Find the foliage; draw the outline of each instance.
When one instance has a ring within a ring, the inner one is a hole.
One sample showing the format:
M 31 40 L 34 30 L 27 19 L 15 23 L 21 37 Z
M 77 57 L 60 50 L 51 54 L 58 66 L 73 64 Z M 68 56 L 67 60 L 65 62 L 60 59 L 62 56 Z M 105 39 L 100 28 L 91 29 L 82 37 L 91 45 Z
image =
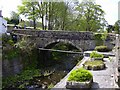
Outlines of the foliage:
M 3 78 L 3 83 L 2 81 L 3 87 L 4 88 L 8 87 L 9 89 L 9 86 L 14 85 L 18 88 L 19 88 L 19 85 L 17 85 L 18 81 L 20 84 L 20 82 L 24 82 L 25 80 L 29 80 L 36 76 L 40 76 L 40 70 L 38 69 L 34 69 L 30 70 L 26 70 L 24 71 L 20 74 L 14 76 L 10 76 L 5 78 Z
M 7 43 L 12 46 L 14 45 L 14 41 L 12 40 L 8 40 L 8 42 Z
M 9 49 L 5 50 L 3 50 L 3 59 L 7 59 L 10 60 L 15 58 L 19 56 L 20 56 L 20 49 L 18 48 L 10 48 L 12 49 L 7 50 Z
M 102 34 L 98 33 L 95 33 L 94 35 L 94 39 L 100 41 L 98 40 L 102 40 L 101 36 L 102 38 Z
M 26 36 L 25 36 L 21 39 L 23 40 L 21 40 L 15 44 L 15 46 L 20 48 L 20 49 L 24 51 L 22 52 L 25 52 L 30 53 L 30 52 L 34 47 L 35 49 L 35 45 L 36 45 L 33 41 L 35 40 L 31 40 Z
M 95 41 L 96 45 L 96 46 L 103 45 L 103 41 L 101 37 L 104 36 L 100 33 L 95 33 L 94 36 Z
M 24 0 L 22 0 L 22 4 L 23 5 L 19 6 L 18 7 L 19 14 L 25 15 L 29 20 L 33 20 L 34 25 L 34 29 L 36 29 L 36 20 L 39 19 L 39 13 L 37 11 L 39 10 L 38 5 L 40 3 L 36 2 L 28 2 Z
M 82 68 L 81 68 L 74 70 L 71 72 L 69 78 L 68 76 L 68 81 L 74 81 L 83 82 L 91 80 L 93 76 L 89 71 Z
M 105 56 L 94 51 L 90 54 L 90 58 L 103 58 Z
M 6 17 L 3 19 L 7 20 L 7 23 L 10 24 L 18 25 L 19 24 L 19 20 L 20 18 L 19 14 L 13 11 L 11 13 L 11 17 L 10 18 Z
M 76 25 L 78 25 L 79 30 L 86 31 L 91 31 L 95 32 L 101 29 L 104 29 L 104 25 L 105 27 L 106 25 L 107 24 L 105 19 L 104 16 L 105 13 L 104 12 L 101 8 L 101 6 L 96 4 L 95 2 L 88 0 L 83 0 L 82 3 L 81 3 L 76 7 L 76 11 L 78 11 L 78 15 L 76 21 Z
M 51 49 L 63 50 L 66 51 L 79 51 L 80 53 L 80 50 L 79 50 L 75 47 L 70 44 L 66 43 L 63 43 L 61 42 L 57 44 Z M 52 56 L 53 60 L 61 60 L 66 56 L 69 54 L 57 52 L 52 52 Z
M 105 44 L 105 39 L 106 40 L 108 35 L 107 31 L 103 31 L 105 32 L 103 33 L 101 38 L 104 42 L 103 44 Z
M 85 65 L 94 67 L 92 66 L 99 66 L 105 63 L 101 60 L 95 60 L 93 61 L 87 61 L 83 64 Z
M 48 87 L 48 90 L 49 90 L 54 87 L 54 84 L 51 83 Z
M 120 20 L 119 20 L 115 22 L 114 27 L 115 33 L 120 34 L 120 30 L 119 32 L 120 28 Z
M 6 34 L 2 34 L 2 41 L 3 49 L 2 56 L 3 54 L 3 59 L 8 59 L 9 60 L 15 58 L 19 56 L 20 52 L 19 48 L 15 48 L 14 45 L 14 43 L 11 36 Z
M 114 26 L 112 25 L 108 25 L 106 30 L 107 30 L 108 33 L 112 33 L 113 30 L 114 32 Z
M 28 18 L 29 20 L 33 20 L 34 26 L 35 29 L 36 27 L 36 20 L 37 22 L 40 18 L 42 21 L 42 29 L 45 30 L 65 30 L 88 31 L 96 31 L 100 29 L 103 29 L 106 24 L 106 22 L 104 18 L 104 12 L 101 8 L 101 6 L 96 4 L 95 2 L 91 2 L 90 0 L 86 0 L 81 3 L 75 3 L 71 0 L 68 2 L 65 1 L 61 2 L 46 2 L 42 1 L 38 2 L 27 2 L 24 0 L 22 0 L 22 5 L 18 7 L 19 14 L 21 14 Z
M 2 33 L 2 45 L 5 46 L 8 44 L 11 45 L 13 45 L 13 41 L 11 36 L 6 34 L 5 32 L 3 35 Z
M 95 49 L 96 50 L 100 52 L 108 52 L 112 50 L 110 49 L 106 46 L 96 46 Z

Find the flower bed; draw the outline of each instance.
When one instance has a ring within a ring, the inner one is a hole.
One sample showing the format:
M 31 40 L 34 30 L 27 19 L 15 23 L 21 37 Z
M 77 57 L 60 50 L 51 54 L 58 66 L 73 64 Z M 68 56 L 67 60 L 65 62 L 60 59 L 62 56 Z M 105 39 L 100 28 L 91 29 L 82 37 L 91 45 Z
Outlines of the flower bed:
M 94 58 L 94 60 L 103 60 L 104 56 L 103 54 L 100 54 L 94 51 L 90 54 L 90 58 Z
M 81 68 L 74 70 L 71 72 L 69 78 L 68 76 L 68 81 L 66 83 L 66 88 L 72 89 L 75 88 L 90 88 L 92 84 L 93 80 L 93 76 L 89 71 L 82 68 Z
M 105 69 L 105 65 L 103 61 L 99 60 L 94 60 L 96 61 L 87 61 L 83 64 L 83 68 L 84 68 L 88 70 L 101 70 Z
M 96 46 L 95 49 L 96 51 L 101 52 L 108 52 L 113 50 L 111 49 L 106 46 Z

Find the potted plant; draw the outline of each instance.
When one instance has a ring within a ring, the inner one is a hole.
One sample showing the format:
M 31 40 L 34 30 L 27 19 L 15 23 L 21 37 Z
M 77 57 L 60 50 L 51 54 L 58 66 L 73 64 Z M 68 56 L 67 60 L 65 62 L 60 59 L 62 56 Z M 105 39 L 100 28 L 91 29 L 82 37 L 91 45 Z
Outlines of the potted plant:
M 98 60 L 92 61 L 88 60 L 90 61 L 86 61 L 83 65 L 83 69 L 84 68 L 88 70 L 103 70 L 105 67 L 105 65 L 103 61 L 102 60 Z M 90 69 L 90 67 L 91 67 L 91 68 Z
M 103 54 L 100 54 L 94 51 L 90 54 L 90 57 L 91 59 L 94 58 L 94 60 L 103 60 L 104 56 Z
M 89 71 L 82 68 L 78 68 L 80 69 L 73 70 L 70 74 L 66 83 L 66 88 L 70 89 L 77 88 L 90 88 L 92 84 L 93 80 L 93 76 Z

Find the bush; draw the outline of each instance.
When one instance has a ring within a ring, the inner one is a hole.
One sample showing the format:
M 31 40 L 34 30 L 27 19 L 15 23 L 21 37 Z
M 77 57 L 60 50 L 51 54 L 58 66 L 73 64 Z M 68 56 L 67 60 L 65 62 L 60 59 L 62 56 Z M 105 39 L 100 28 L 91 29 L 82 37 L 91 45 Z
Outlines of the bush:
M 108 52 L 113 50 L 110 49 L 106 46 L 96 46 L 95 49 L 96 51 L 103 52 Z
M 93 76 L 89 71 L 82 68 L 81 68 L 74 70 L 71 72 L 69 78 L 68 76 L 68 81 L 72 81 L 83 82 L 91 80 Z
M 102 54 L 100 54 L 94 51 L 90 54 L 90 58 L 103 58 L 105 56 Z

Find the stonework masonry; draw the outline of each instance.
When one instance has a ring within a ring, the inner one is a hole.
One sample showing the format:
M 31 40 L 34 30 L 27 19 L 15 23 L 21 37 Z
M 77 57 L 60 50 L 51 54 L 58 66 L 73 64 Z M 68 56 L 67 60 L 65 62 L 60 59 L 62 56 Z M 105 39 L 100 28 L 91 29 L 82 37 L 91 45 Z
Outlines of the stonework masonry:
M 75 31 L 77 32 L 73 31 L 58 31 L 52 30 L 54 31 L 49 30 L 47 31 L 43 30 L 45 31 L 42 30 L 38 31 L 38 30 L 18 29 L 20 30 L 16 29 L 18 30 L 12 30 L 12 33 L 16 35 L 17 35 L 18 40 L 21 36 L 29 36 L 31 39 L 32 40 L 36 43 L 38 48 L 51 48 L 56 44 L 60 42 L 68 43 L 74 46 L 78 49 L 83 51 L 88 50 L 93 50 L 95 47 L 96 46 L 93 33 L 91 32 L 79 32 Z M 109 37 L 106 42 L 105 44 L 111 48 L 115 45 L 112 45 L 110 41 L 112 41 L 116 39 L 114 38 L 113 37 L 114 36 L 109 35 Z M 111 38 L 112 37 L 112 40 Z

